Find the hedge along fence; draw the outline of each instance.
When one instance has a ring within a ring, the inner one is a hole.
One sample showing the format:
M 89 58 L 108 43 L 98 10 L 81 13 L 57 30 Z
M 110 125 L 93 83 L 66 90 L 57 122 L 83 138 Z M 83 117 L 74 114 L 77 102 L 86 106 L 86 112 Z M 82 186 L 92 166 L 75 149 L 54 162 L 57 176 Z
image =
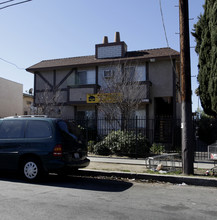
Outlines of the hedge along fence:
M 147 139 L 141 133 L 137 134 L 133 132 L 125 131 L 117 130 L 119 131 L 113 131 L 109 134 L 101 141 L 92 146 L 92 152 L 99 155 L 117 155 L 121 156 L 140 157 L 145 157 L 149 154 L 150 145 Z

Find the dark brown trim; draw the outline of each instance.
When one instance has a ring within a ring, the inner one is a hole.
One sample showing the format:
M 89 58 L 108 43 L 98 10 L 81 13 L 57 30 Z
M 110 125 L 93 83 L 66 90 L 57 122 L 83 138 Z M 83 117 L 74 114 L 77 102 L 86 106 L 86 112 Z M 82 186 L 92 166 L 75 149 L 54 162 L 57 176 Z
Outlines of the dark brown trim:
M 149 137 L 149 131 L 150 133 L 149 127 L 150 129 L 149 122 L 150 124 L 149 115 L 149 109 L 150 105 L 147 104 L 146 107 L 146 137 Z
M 80 88 L 91 88 L 98 89 L 101 87 L 99 85 L 95 84 L 87 84 L 83 85 L 78 85 L 68 86 L 69 89 Z
M 103 44 L 98 44 L 94 45 L 97 47 L 103 47 L 101 46 L 105 47 L 114 46 L 121 45 L 125 45 L 127 44 L 123 41 L 119 41 L 121 42 L 113 42 L 105 44 L 101 43 Z
M 97 105 L 92 103 L 88 103 L 85 101 L 70 101 L 66 104 L 71 105 L 82 105 L 80 104 L 88 106 L 91 105 Z
M 77 118 L 77 106 L 74 106 L 74 118 Z
M 56 83 L 56 70 L 53 70 L 53 85 L 55 89 Z
M 64 84 L 62 83 L 65 82 L 69 76 L 70 76 L 73 71 L 78 71 L 76 70 L 78 69 L 74 68 L 70 70 L 67 74 L 58 84 L 55 88 L 56 89 L 57 89 L 62 85 L 60 84 Z
M 43 89 L 41 90 L 35 90 L 36 93 L 45 92 L 54 92 L 54 90 L 52 89 L 47 90 L 49 89 Z M 58 91 L 68 91 L 68 88 L 63 88 Z
M 50 88 L 53 89 L 53 85 L 51 84 L 50 83 L 41 73 L 37 71 L 36 73 L 35 71 L 35 75 L 37 75 L 46 83 L 47 83 Z
M 175 59 L 171 62 L 173 63 L 172 68 L 172 72 L 173 88 L 173 119 L 176 119 L 177 115 L 176 117 L 176 69 L 175 71 L 176 65 L 176 61 Z
M 36 74 L 34 74 L 34 89 L 33 93 L 34 91 L 34 96 L 33 101 L 35 107 L 36 94 L 36 90 L 35 90 L 37 85 L 36 84 Z
M 149 62 L 146 62 L 146 79 L 148 82 L 149 78 Z
M 96 75 L 95 80 L 96 85 L 94 89 L 94 93 L 95 93 L 99 92 L 96 90 L 98 90 L 97 85 L 98 87 L 98 66 L 96 66 L 95 69 L 95 77 Z
M 95 119 L 97 119 L 98 113 L 98 105 L 95 105 Z M 96 123 L 96 127 L 97 125 L 99 123 Z
M 70 98 L 70 89 L 71 88 L 67 87 L 67 102 L 69 102 Z

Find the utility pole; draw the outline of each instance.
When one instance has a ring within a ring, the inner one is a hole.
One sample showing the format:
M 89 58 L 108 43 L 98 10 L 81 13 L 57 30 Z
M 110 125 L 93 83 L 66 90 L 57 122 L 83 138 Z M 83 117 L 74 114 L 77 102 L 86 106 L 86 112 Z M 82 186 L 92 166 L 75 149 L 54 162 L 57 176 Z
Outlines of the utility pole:
M 192 118 L 191 85 L 191 76 L 190 59 L 190 55 L 189 32 L 189 21 L 188 4 L 188 0 L 179 0 L 179 6 L 180 28 L 180 45 L 181 79 L 181 98 L 182 102 L 181 106 L 182 110 L 181 120 L 182 126 L 181 124 L 182 130 L 182 155 L 183 173 L 187 175 L 193 174 L 194 172 L 193 161 L 194 163 L 194 146 L 193 133 Z

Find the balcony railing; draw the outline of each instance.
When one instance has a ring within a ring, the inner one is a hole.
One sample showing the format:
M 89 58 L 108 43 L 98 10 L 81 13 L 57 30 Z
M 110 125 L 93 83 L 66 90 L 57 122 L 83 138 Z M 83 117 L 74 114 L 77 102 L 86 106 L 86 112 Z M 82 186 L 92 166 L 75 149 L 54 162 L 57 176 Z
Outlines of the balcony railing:
M 100 86 L 95 84 L 91 84 L 87 85 L 82 85 L 78 86 L 68 87 L 68 102 L 72 104 L 83 104 L 87 103 L 87 99 L 87 95 L 92 94 L 97 94 L 97 93 L 99 90 Z M 122 90 L 124 94 L 123 96 L 125 99 L 127 95 L 132 94 L 132 97 L 133 99 L 136 93 L 138 97 L 139 96 L 143 103 L 149 103 L 150 101 L 150 90 L 151 82 L 149 81 L 142 81 L 137 84 L 132 86 L 132 85 L 129 81 L 129 84 L 123 86 L 125 87 L 120 90 Z M 89 102 L 88 103 L 92 103 L 90 102 Z

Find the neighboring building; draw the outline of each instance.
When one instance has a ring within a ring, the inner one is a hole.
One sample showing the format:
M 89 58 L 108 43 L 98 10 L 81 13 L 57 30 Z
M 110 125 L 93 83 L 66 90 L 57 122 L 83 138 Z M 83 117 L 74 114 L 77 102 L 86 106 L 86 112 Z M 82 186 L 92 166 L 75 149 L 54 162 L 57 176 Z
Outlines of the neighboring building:
M 4 117 L 18 115 L 22 115 L 23 113 L 23 85 L 6 79 L 0 77 L 0 103 L 1 101 L 0 108 L 0 117 Z
M 103 43 L 95 45 L 95 55 L 41 61 L 25 70 L 34 74 L 34 103 L 36 106 L 45 101 L 45 92 L 49 96 L 47 104 L 51 104 L 51 98 L 58 90 L 58 97 L 54 103 L 58 105 L 58 111 L 64 118 L 73 118 L 89 116 L 99 116 L 97 98 L 96 94 L 105 86 L 105 80 L 115 74 L 120 74 L 115 67 L 119 66 L 126 67 L 131 71 L 132 75 L 138 72 L 139 76 L 138 81 L 140 81 L 143 89 L 143 98 L 134 115 L 148 119 L 154 119 L 164 117 L 169 117 L 175 119 L 180 118 L 179 87 L 179 63 L 180 53 L 170 48 L 163 48 L 146 50 L 132 51 L 128 51 L 126 43 L 120 40 L 120 36 L 118 31 L 115 36 L 115 42 L 109 43 L 107 37 L 104 37 Z
M 32 114 L 33 102 L 33 95 L 29 94 L 23 93 L 23 115 L 30 115 Z

